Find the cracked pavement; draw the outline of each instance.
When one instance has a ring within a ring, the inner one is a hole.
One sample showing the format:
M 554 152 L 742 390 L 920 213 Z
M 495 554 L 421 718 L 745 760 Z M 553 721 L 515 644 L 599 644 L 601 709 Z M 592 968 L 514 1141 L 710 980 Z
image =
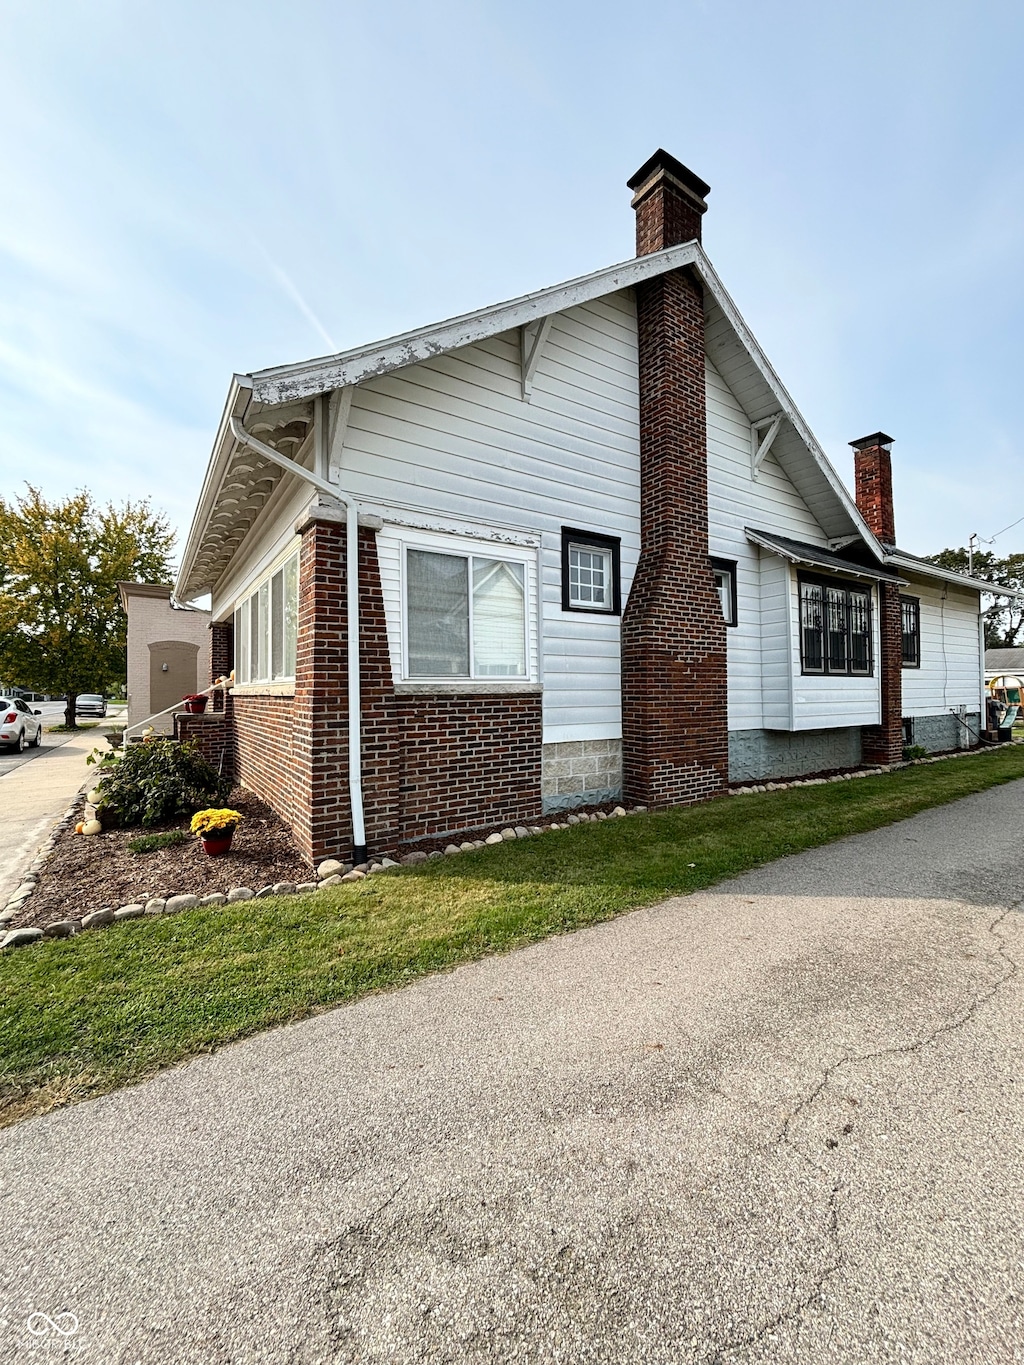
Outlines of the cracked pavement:
M 0 1359 L 123 1362 L 654 1362 L 1024 1362 L 1024 1157 L 1021 1153 L 1024 923 L 1018 783 L 763 868 L 726 884 L 253 1038 L 128 1090 L 0 1132 Z M 31 1313 L 76 1315 L 76 1333 L 28 1332 Z

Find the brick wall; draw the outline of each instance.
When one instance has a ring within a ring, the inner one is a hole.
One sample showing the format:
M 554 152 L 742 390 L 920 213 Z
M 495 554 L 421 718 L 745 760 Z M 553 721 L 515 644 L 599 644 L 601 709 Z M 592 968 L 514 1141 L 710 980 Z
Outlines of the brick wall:
M 902 759 L 902 626 L 898 584 L 879 583 L 879 625 L 880 647 L 878 666 L 880 674 L 881 702 L 881 722 L 879 726 L 864 727 L 862 731 L 863 760 L 867 763 L 891 763 Z
M 233 620 L 225 622 L 213 622 L 210 626 L 210 683 L 214 682 L 217 678 L 229 676 L 234 666 Z

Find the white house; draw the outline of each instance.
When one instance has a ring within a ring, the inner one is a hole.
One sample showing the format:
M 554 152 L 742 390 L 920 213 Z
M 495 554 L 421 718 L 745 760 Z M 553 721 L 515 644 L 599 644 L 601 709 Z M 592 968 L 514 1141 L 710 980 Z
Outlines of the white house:
M 339 355 L 234 377 L 175 587 L 180 600 L 212 593 L 213 676 L 234 669 L 235 684 L 214 713 L 177 722 L 290 822 L 306 856 L 393 851 L 409 843 L 526 822 L 547 811 L 623 798 L 655 806 L 712 797 L 728 784 L 897 760 L 906 742 L 937 751 L 977 741 L 982 701 L 981 583 L 936 568 L 895 548 L 888 437 L 880 431 L 855 443 L 857 498 L 850 497 L 714 271 L 699 240 L 708 186 L 660 150 L 629 182 L 637 215 L 637 258 L 522 298 Z

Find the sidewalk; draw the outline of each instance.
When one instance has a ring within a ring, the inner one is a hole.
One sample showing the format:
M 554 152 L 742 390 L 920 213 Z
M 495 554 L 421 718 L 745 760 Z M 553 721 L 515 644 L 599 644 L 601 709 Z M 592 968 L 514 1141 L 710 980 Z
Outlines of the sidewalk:
M 109 750 L 106 740 L 98 730 L 89 729 L 65 738 L 45 734 L 42 750 L 28 761 L 19 764 L 0 776 L 0 814 L 5 830 L 3 850 L 0 854 L 0 908 L 18 884 L 51 826 L 67 808 L 75 794 L 95 771 L 85 760 L 94 749 Z

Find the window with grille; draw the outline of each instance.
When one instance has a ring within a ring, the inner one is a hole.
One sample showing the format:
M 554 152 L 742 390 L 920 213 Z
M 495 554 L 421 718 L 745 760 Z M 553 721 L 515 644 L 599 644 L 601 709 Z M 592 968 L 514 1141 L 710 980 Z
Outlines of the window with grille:
M 803 673 L 857 676 L 871 676 L 873 669 L 872 642 L 871 594 L 869 589 L 832 580 L 801 577 L 799 581 L 801 664 Z
M 921 667 L 920 617 L 920 599 L 900 596 L 902 635 L 902 667 Z
M 562 527 L 562 605 L 564 610 L 617 614 L 620 609 L 620 544 L 619 539 L 566 527 Z

